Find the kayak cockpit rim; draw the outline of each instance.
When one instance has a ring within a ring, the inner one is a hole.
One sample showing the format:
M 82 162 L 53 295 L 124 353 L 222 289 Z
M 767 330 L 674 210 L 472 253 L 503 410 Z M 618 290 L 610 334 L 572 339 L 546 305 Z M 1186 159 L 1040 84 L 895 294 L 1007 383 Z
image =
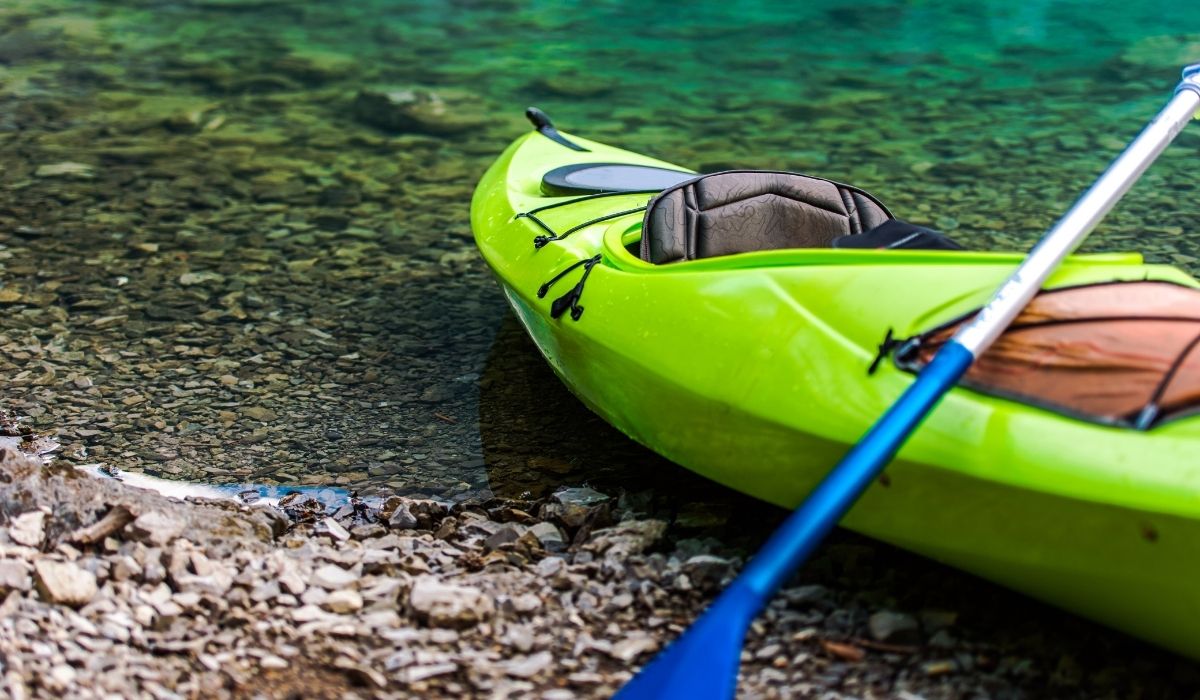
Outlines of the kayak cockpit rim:
M 1017 252 L 1000 252 L 888 249 L 884 250 L 837 248 L 794 248 L 758 251 L 658 265 L 643 260 L 626 247 L 641 240 L 642 218 L 631 216 L 613 221 L 605 230 L 602 237 L 601 251 L 604 265 L 628 272 L 651 272 L 663 274 L 773 267 L 824 265 L 876 265 L 926 263 L 984 265 L 1007 264 L 1018 265 L 1025 255 Z M 1077 254 L 1068 258 L 1065 264 L 1075 263 L 1125 265 L 1143 265 L 1143 256 L 1136 252 Z

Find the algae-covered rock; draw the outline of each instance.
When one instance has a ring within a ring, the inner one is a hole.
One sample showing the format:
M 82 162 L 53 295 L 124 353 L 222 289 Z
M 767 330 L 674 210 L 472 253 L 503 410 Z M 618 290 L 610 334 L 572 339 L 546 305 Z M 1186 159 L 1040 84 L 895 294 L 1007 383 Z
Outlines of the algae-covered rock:
M 479 128 L 487 121 L 480 99 L 463 91 L 445 90 L 433 91 L 421 88 L 368 88 L 360 91 L 354 100 L 353 109 L 354 116 L 363 123 L 397 133 L 421 133 L 442 136 L 453 135 Z
M 67 14 L 50 16 L 37 18 L 29 22 L 28 27 L 30 31 L 44 35 L 58 36 L 77 42 L 91 42 L 103 40 L 104 36 L 101 21 L 95 18 L 83 15 Z
M 617 80 L 591 72 L 566 71 L 540 77 L 535 80 L 532 86 L 536 92 L 553 96 L 585 99 L 602 96 L 613 91 L 617 86 Z
M 275 61 L 272 68 L 292 78 L 309 83 L 323 83 L 351 76 L 359 69 L 358 62 L 351 56 L 337 52 L 309 50 L 296 50 Z
M 32 61 L 53 58 L 58 51 L 61 44 L 56 41 L 57 34 L 53 32 L 41 32 L 23 28 L 8 32 L 0 35 L 0 64 L 16 64 Z
M 206 98 L 189 95 L 141 95 L 133 93 L 112 91 L 101 94 L 97 100 L 105 109 L 94 117 L 121 133 L 134 134 L 161 127 L 178 133 L 194 133 L 204 129 L 220 116 L 218 112 L 219 104 Z
M 1131 77 L 1138 75 L 1150 75 L 1161 72 L 1168 81 L 1181 67 L 1200 59 L 1200 33 L 1150 36 L 1130 44 L 1117 58 L 1115 67 L 1119 74 Z
M 91 179 L 94 175 L 92 166 L 82 163 L 70 161 L 42 165 L 38 167 L 34 174 L 40 178 L 62 178 Z
M 304 0 L 191 0 L 186 3 L 197 7 L 218 10 L 231 10 L 246 11 L 292 5 L 302 5 Z

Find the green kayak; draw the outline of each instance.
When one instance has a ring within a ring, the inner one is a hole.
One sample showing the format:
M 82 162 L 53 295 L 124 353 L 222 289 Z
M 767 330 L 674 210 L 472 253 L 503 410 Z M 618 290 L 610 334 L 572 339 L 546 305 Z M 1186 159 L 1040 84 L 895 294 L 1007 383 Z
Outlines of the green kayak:
M 907 386 L 921 366 L 958 323 L 979 308 L 1024 255 L 963 250 L 934 232 L 900 224 L 880 202 L 860 189 L 818 178 L 773 172 L 734 172 L 700 177 L 684 168 L 558 131 L 532 109 L 537 130 L 517 139 L 488 170 L 473 196 L 471 216 L 476 242 L 516 314 L 556 373 L 585 404 L 630 437 L 694 472 L 779 506 L 793 508 Z M 1200 284 L 1175 267 L 1144 264 L 1139 254 L 1072 256 L 1059 268 L 1042 294 L 935 410 L 844 520 L 845 527 L 958 567 L 1190 656 L 1200 656 L 1200 416 Z

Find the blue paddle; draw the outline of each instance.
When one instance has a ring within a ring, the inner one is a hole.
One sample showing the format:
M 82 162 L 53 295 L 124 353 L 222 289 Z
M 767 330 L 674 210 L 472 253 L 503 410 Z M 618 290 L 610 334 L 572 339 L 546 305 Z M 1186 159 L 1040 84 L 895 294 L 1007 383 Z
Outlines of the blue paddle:
M 772 536 L 727 589 L 681 637 L 664 650 L 615 695 L 620 700 L 665 699 L 695 700 L 732 698 L 735 693 L 742 645 L 749 624 L 785 580 L 799 567 L 874 480 L 944 394 L 951 389 L 979 355 L 987 349 L 1033 297 L 1060 262 L 1074 250 L 1175 137 L 1200 106 L 1200 63 L 1187 66 L 1173 98 L 1042 240 L 970 323 L 964 325 L 939 351 L 908 388 Z

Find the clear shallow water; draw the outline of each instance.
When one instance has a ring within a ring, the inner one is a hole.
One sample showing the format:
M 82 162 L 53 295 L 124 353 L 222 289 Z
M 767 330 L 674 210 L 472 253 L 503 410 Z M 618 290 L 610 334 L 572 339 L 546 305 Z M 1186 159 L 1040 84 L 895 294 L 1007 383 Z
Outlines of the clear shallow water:
M 780 8 L 774 3 L 525 3 L 326 3 L 259 0 L 106 3 L 17 0 L 0 7 L 0 352 L 0 367 L 11 379 L 0 405 L 61 441 L 65 457 L 186 478 L 373 485 L 453 496 L 485 491 L 538 493 L 561 481 L 638 488 L 678 484 L 683 473 L 634 447 L 581 408 L 558 385 L 513 323 L 471 244 L 467 213 L 471 189 L 490 160 L 526 126 L 520 112 L 535 103 L 571 131 L 701 169 L 735 166 L 800 170 L 866 187 L 901 215 L 982 249 L 1027 248 L 1165 101 L 1184 60 L 1200 60 L 1200 5 L 1159 2 L 829 3 Z M 1092 249 L 1136 249 L 1196 272 L 1200 233 L 1194 206 L 1198 130 L 1192 129 L 1163 157 L 1087 245 Z M 377 87 L 413 87 L 443 95 L 473 128 L 449 135 L 418 128 L 387 130 L 364 122 L 355 95 Z

